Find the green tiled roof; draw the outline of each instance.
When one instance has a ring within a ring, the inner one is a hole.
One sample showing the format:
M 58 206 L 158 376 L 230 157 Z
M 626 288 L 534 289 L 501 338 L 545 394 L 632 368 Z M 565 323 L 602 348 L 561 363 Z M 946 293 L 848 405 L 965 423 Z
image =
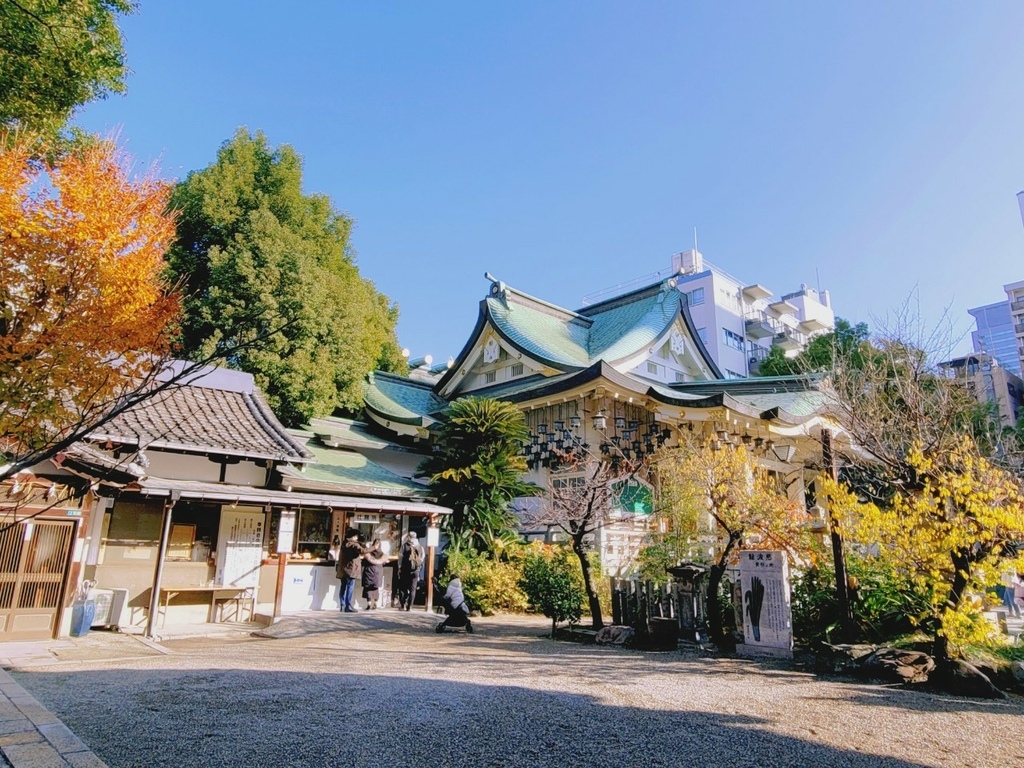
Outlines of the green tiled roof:
M 313 418 L 306 428 L 308 432 L 327 438 L 326 442 L 358 448 L 372 448 L 385 449 L 395 444 L 376 436 L 367 431 L 365 424 L 348 419 L 336 417 Z
M 747 404 L 762 412 L 773 409 L 778 408 L 795 417 L 805 417 L 812 416 L 828 404 L 828 398 L 826 394 L 819 391 L 809 390 L 800 392 L 783 392 L 759 394 L 741 394 L 729 393 L 734 400 Z
M 280 471 L 283 477 L 295 487 L 314 487 L 320 490 L 333 489 L 337 492 L 344 492 L 365 495 L 398 496 L 428 496 L 427 488 L 398 475 L 371 461 L 361 454 L 353 451 L 324 447 L 312 434 L 293 431 L 292 434 L 305 440 L 305 447 L 315 456 L 315 463 L 310 464 L 301 472 L 291 467 L 282 467 Z
M 635 300 L 626 302 L 607 302 L 592 308 L 586 313 L 595 320 L 590 333 L 589 349 L 592 363 L 599 358 L 612 362 L 631 356 L 648 346 L 659 337 L 674 320 L 680 307 L 681 295 L 676 290 L 662 292 L 648 292 Z
M 561 367 L 586 367 L 589 361 L 588 342 L 589 322 L 568 312 L 549 310 L 539 303 L 520 301 L 506 301 L 500 298 L 490 297 L 486 300 L 489 314 L 498 330 L 514 344 L 539 360 Z
M 487 312 L 498 331 L 515 345 L 537 359 L 556 367 L 585 368 L 600 360 L 615 362 L 641 351 L 665 331 L 679 312 L 682 298 L 678 292 L 655 285 L 634 293 L 575 312 L 564 310 L 508 288 L 486 299 Z
M 364 401 L 367 407 L 388 419 L 396 422 L 424 426 L 425 418 L 444 410 L 446 406 L 445 401 L 433 393 L 430 384 L 397 375 L 376 371 L 369 375 L 364 391 Z

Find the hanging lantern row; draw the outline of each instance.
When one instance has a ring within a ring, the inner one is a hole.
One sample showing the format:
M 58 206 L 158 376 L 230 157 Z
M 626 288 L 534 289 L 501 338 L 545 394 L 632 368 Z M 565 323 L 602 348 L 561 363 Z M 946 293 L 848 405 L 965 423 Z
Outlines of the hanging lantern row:
M 615 433 L 608 435 L 604 434 L 610 420 L 603 410 L 599 410 L 592 418 L 594 430 L 603 434 L 599 448 L 601 454 L 612 458 L 617 462 L 622 459 L 637 460 L 646 457 L 665 444 L 671 438 L 671 430 L 653 421 L 647 423 L 617 415 L 612 420 Z M 565 419 L 554 420 L 550 425 L 546 422 L 538 423 L 524 444 L 523 453 L 530 469 L 540 466 L 553 468 L 572 461 L 584 460 L 591 446 L 581 441 L 577 433 L 582 424 L 582 419 L 577 412 L 568 417 L 568 426 Z

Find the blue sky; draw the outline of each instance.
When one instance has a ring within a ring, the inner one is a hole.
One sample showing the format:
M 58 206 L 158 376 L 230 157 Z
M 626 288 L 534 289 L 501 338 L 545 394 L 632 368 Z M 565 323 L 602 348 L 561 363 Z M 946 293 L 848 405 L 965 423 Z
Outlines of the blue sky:
M 972 326 L 966 308 L 1004 299 L 1002 284 L 1024 279 L 1024 231 L 1015 196 L 1024 186 L 1024 2 L 693 3 L 557 2 L 473 3 L 302 2 L 172 2 L 147 2 L 122 24 L 130 68 L 129 92 L 83 108 L 77 122 L 88 129 L 118 134 L 140 162 L 158 161 L 169 179 L 206 166 L 239 125 L 264 131 L 274 144 L 290 144 L 304 157 L 306 191 L 324 193 L 356 220 L 353 242 L 361 272 L 400 306 L 399 340 L 415 355 L 455 356 L 473 327 L 488 271 L 512 286 L 573 309 L 583 295 L 670 266 L 671 254 L 692 247 L 694 226 L 704 257 L 746 282 L 760 282 L 779 294 L 817 283 L 830 290 L 838 315 L 875 325 L 914 292 L 927 323 L 948 308 L 964 332 Z

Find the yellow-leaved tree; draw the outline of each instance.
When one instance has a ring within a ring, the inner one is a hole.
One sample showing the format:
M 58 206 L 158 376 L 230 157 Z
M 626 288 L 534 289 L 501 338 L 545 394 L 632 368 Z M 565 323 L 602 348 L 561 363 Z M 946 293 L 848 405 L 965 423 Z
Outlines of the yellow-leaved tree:
M 906 465 L 915 475 L 911 488 L 898 490 L 888 504 L 862 503 L 846 489 L 834 483 L 825 483 L 825 493 L 832 508 L 847 518 L 855 541 L 878 546 L 877 556 L 893 564 L 930 597 L 930 615 L 916 617 L 923 626 L 935 627 L 935 656 L 943 660 L 960 653 L 965 645 L 988 639 L 995 628 L 981 616 L 981 599 L 987 588 L 997 584 L 1003 570 L 1023 564 L 1014 546 L 1024 536 L 1024 496 L 1018 478 L 981 456 L 972 438 L 963 435 L 949 450 L 939 454 L 924 452 L 918 444 L 907 452 Z
M 735 644 L 726 632 L 718 596 L 724 573 L 741 549 L 780 549 L 800 558 L 813 556 L 817 541 L 810 527 L 811 519 L 802 505 L 791 501 L 780 489 L 776 480 L 744 447 L 693 441 L 659 451 L 655 465 L 661 491 L 656 513 L 672 536 L 690 538 L 695 544 L 693 555 L 710 561 L 707 591 L 708 628 L 711 640 L 726 650 Z
M 171 354 L 181 298 L 163 278 L 163 256 L 174 235 L 174 220 L 167 210 L 169 187 L 152 173 L 133 179 L 127 156 L 108 141 L 94 141 L 52 161 L 41 160 L 37 145 L 5 138 L 0 150 L 0 480 L 58 453 L 114 415 L 150 395 L 165 383 L 155 379 Z

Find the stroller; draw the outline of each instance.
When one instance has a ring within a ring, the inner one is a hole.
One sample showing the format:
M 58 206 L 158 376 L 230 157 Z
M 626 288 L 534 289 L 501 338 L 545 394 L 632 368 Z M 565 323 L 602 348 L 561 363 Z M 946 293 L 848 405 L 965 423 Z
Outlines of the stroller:
M 464 628 L 466 632 L 472 634 L 474 629 L 470 619 L 470 608 L 465 599 L 461 585 L 461 581 L 457 578 L 453 578 L 439 600 L 446 613 L 446 617 L 435 629 L 435 633 L 442 634 L 446 628 Z M 435 578 L 434 583 L 436 593 L 441 594 L 440 585 Z

